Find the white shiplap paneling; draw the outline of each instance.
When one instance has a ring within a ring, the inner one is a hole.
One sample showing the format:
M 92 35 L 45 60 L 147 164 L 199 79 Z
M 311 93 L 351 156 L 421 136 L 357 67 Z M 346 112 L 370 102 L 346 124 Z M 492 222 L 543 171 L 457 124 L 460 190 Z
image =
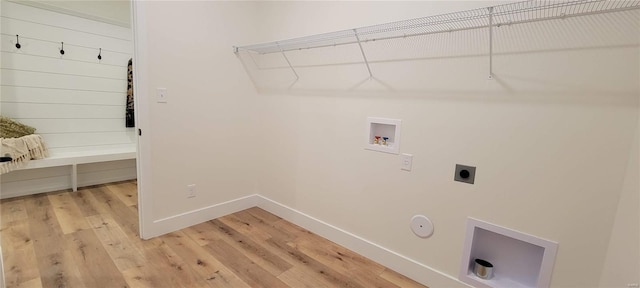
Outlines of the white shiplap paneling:
M 13 197 L 67 189 L 71 188 L 70 166 L 55 167 L 15 171 L 2 176 L 2 191 L 0 198 L 4 199 Z M 136 165 L 135 160 L 120 160 L 107 162 L 78 165 L 78 182 L 79 186 L 87 186 L 105 183 L 135 179 L 136 177 Z
M 36 128 L 36 132 L 43 136 L 52 153 L 59 153 L 96 150 L 135 145 L 136 136 L 133 128 L 126 128 L 124 122 L 127 84 L 127 62 L 131 58 L 133 49 L 131 29 L 23 5 L 2 0 L 0 40 L 0 72 L 2 76 L 0 80 L 0 113 Z M 16 171 L 2 175 L 2 197 L 43 192 L 70 188 L 70 166 Z M 78 165 L 78 180 L 80 185 L 89 185 L 136 178 L 135 160 Z M 21 49 L 15 48 L 16 34 L 20 35 Z M 63 41 L 65 54 L 59 54 Z M 101 47 L 102 60 L 96 59 Z

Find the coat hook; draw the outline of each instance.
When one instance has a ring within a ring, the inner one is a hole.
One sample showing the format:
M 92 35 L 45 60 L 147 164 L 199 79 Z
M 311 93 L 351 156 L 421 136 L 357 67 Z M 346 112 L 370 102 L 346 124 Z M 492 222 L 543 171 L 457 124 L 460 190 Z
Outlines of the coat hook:
M 18 50 L 19 49 L 21 48 L 21 44 L 19 42 L 19 35 L 16 35 L 17 42 L 16 42 L 15 46 Z
M 102 59 L 101 52 L 101 48 L 99 48 L 99 53 L 97 57 L 100 61 Z
M 64 48 L 64 42 L 61 42 L 62 48 L 61 46 L 60 53 L 62 55 L 66 54 L 65 53 Z

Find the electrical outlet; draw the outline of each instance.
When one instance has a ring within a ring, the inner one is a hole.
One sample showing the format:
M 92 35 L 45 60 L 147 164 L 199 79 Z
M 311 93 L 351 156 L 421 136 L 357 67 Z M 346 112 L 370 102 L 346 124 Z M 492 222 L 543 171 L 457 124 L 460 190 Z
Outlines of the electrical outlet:
M 194 184 L 189 184 L 191 185 L 187 185 L 187 198 L 192 198 L 196 197 L 196 185 Z
M 168 93 L 166 88 L 157 88 L 157 103 L 167 103 Z

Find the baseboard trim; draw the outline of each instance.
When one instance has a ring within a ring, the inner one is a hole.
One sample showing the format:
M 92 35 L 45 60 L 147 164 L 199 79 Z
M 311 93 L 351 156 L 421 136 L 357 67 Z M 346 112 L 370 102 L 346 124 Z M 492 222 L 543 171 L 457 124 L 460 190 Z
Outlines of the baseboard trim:
M 306 214 L 302 212 L 267 198 L 260 195 L 255 195 L 257 198 L 257 206 L 269 212 L 334 242 L 375 261 L 422 284 L 431 287 L 471 287 L 452 276 L 432 268 L 403 255 L 397 253 L 361 237 Z
M 205 207 L 154 221 L 152 231 L 147 239 L 175 231 L 210 220 L 254 207 L 258 207 L 306 229 L 383 265 L 420 283 L 430 287 L 471 287 L 452 276 L 437 270 L 361 237 L 306 214 L 302 212 L 257 194 L 252 195 Z
M 227 215 L 257 206 L 258 195 L 252 195 L 240 198 L 209 206 L 157 220 L 153 221 L 152 227 L 150 227 L 148 235 L 144 235 L 143 239 L 148 239 L 185 228 L 207 221 Z

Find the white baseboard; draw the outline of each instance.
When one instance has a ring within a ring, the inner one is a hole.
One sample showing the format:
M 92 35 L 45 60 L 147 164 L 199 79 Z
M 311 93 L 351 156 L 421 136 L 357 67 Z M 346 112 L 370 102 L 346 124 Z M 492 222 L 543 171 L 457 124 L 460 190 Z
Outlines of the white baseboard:
M 257 198 L 257 206 L 269 212 L 351 250 L 412 279 L 424 285 L 431 287 L 471 287 L 452 276 L 439 271 L 363 238 L 292 208 L 279 203 L 259 195 L 255 195 Z
M 432 268 L 403 255 L 397 253 L 370 241 L 292 208 L 257 194 L 244 197 L 154 221 L 152 229 L 146 236 L 150 238 L 168 233 L 253 207 L 258 207 L 347 248 L 429 287 L 471 287 L 452 276 Z
M 227 215 L 254 207 L 258 206 L 256 202 L 259 198 L 256 194 L 244 197 L 217 204 L 205 207 L 154 221 L 152 227 L 144 228 L 149 230 L 145 231 L 143 239 L 148 239 L 195 225 L 200 223 L 218 218 Z

